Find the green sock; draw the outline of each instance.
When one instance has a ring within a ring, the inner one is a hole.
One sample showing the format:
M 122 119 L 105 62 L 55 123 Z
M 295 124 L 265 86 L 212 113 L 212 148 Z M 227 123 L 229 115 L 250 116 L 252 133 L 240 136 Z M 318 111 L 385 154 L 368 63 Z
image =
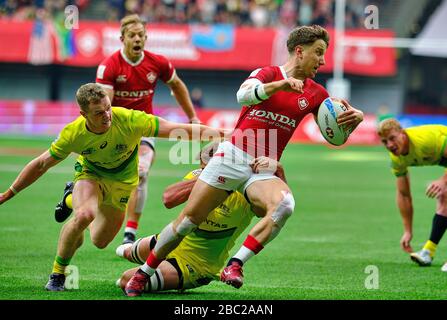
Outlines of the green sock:
M 58 256 L 56 256 L 53 264 L 53 268 L 52 273 L 65 274 L 65 270 L 68 265 L 69 265 L 71 258 L 65 259 L 62 258 Z

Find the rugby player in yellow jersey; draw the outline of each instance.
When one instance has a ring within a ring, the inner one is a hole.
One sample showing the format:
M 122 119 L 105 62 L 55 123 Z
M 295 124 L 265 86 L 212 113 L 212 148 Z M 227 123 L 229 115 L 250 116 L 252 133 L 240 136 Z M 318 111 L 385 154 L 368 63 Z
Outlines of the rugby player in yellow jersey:
M 194 232 L 188 234 L 176 249 L 172 251 L 156 270 L 155 274 L 146 285 L 145 292 L 154 292 L 175 289 L 182 290 L 194 288 L 208 284 L 214 280 L 219 280 L 220 275 L 230 251 L 239 235 L 248 227 L 252 219 L 260 209 L 252 208 L 243 195 L 235 190 L 223 203 L 213 210 Z M 202 170 L 217 147 L 217 143 L 203 149 L 200 155 L 202 169 L 192 171 L 182 181 L 167 187 L 163 195 L 163 202 L 168 209 L 179 205 L 187 200 L 196 181 Z M 143 265 L 157 241 L 157 237 L 153 235 L 138 240 L 132 244 L 124 244 L 117 248 L 116 254 L 132 262 Z M 285 179 L 282 165 L 275 160 L 265 157 L 259 157 L 252 167 L 254 171 L 258 170 L 262 167 L 277 167 L 276 176 Z M 124 290 L 127 283 L 139 268 L 135 267 L 124 272 L 117 283 Z
M 392 173 L 396 176 L 397 189 L 396 198 L 398 207 L 403 220 L 404 232 L 400 242 L 402 249 L 410 254 L 411 259 L 421 266 L 429 266 L 432 262 L 439 242 L 447 229 L 447 171 L 438 179 L 430 183 L 426 190 L 426 195 L 430 198 L 436 198 L 437 202 L 436 212 L 433 219 L 432 228 L 429 240 L 425 244 L 422 250 L 414 253 L 411 246 L 413 218 L 413 208 L 408 167 L 413 166 L 428 166 L 437 165 L 447 167 L 447 152 L 446 148 L 447 126 L 437 125 L 424 125 L 403 129 L 396 119 L 384 119 L 379 125 L 378 132 L 382 142 L 390 153 Z M 442 271 L 447 271 L 447 263 L 442 267 Z
M 174 123 L 144 112 L 111 106 L 110 100 L 107 94 L 99 84 L 89 83 L 80 87 L 75 95 L 82 116 L 65 126 L 50 148 L 25 166 L 8 190 L 0 194 L 0 204 L 10 199 L 16 194 L 33 183 L 49 169 L 63 160 L 72 152 L 79 154 L 75 167 L 74 186 L 72 197 L 74 216 L 62 227 L 52 273 L 46 286 L 47 291 L 64 291 L 65 271 L 76 251 L 83 243 L 85 229 L 89 227 L 91 240 L 95 246 L 101 249 L 106 247 L 113 239 L 121 227 L 129 196 L 138 183 L 138 148 L 141 137 L 169 137 L 171 133 L 184 134 L 191 140 L 196 132 L 200 138 L 220 137 L 224 134 L 223 130 L 196 124 L 186 124 Z

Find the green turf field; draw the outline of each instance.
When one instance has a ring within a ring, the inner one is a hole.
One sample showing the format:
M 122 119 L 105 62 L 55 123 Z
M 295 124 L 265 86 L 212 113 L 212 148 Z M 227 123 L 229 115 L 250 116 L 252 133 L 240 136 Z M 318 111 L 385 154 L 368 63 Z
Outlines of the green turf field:
M 383 147 L 347 147 L 337 150 L 325 146 L 305 145 L 289 145 L 282 159 L 290 185 L 296 200 L 296 210 L 279 236 L 244 266 L 245 284 L 238 290 L 219 282 L 183 293 L 174 292 L 146 295 L 139 299 L 279 299 L 283 300 L 320 299 L 446 299 L 447 274 L 441 272 L 440 267 L 447 258 L 444 242 L 440 246 L 433 266 L 426 268 L 417 267 L 399 247 L 402 228 L 394 197 L 395 192 L 394 179 L 389 170 L 387 155 Z M 56 223 L 53 216 L 54 206 L 60 199 L 65 181 L 71 180 L 74 158 L 69 158 L 48 172 L 37 182 L 10 201 L 0 207 L 0 299 L 127 299 L 115 285 L 115 281 L 125 269 L 133 265 L 116 257 L 114 251 L 122 239 L 122 232 L 105 250 L 99 250 L 92 245 L 87 232 L 84 244 L 71 262 L 79 269 L 79 289 L 60 293 L 46 292 L 44 287 L 51 269 L 61 225 Z M 168 162 L 169 143 L 161 141 L 157 145 L 158 155 L 149 180 L 149 201 L 140 224 L 140 236 L 156 233 L 178 214 L 179 209 L 166 210 L 162 205 L 161 196 L 164 188 L 184 175 L 193 165 L 173 165 Z M 22 139 L 0 136 L 0 191 L 5 190 L 28 161 L 48 147 L 52 139 Z M 444 172 L 440 167 L 411 168 L 412 187 L 415 210 L 413 248 L 419 250 L 428 236 L 436 202 L 425 197 L 424 192 L 428 183 Z M 377 266 L 379 289 L 366 289 L 365 284 L 368 275 L 365 270 L 369 266 Z M 243 241 L 247 230 L 239 240 L 237 246 Z

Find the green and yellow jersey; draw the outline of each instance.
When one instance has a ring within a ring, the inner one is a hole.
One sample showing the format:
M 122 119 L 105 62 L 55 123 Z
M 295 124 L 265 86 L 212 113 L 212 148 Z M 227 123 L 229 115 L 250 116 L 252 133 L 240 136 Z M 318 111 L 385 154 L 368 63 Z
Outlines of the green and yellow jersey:
M 409 140 L 409 153 L 405 155 L 396 156 L 390 153 L 391 163 L 391 171 L 396 177 L 406 175 L 410 166 L 423 166 L 436 165 L 447 166 L 446 159 L 442 157 L 446 146 L 447 126 L 437 125 L 421 125 L 423 126 L 412 127 L 404 129 L 408 136 Z
M 230 251 L 234 245 L 237 238 L 249 225 L 255 214 L 252 212 L 249 204 L 241 193 L 235 191 L 219 206 L 210 213 L 204 222 L 201 223 L 196 230 L 185 237 L 179 245 L 168 257 L 171 255 L 177 259 L 184 259 L 189 263 L 193 265 L 194 272 L 204 275 L 211 275 L 214 279 L 218 279 L 220 272 L 229 256 Z M 201 174 L 200 168 L 188 174 L 184 179 L 191 179 Z
M 96 134 L 87 130 L 85 117 L 80 116 L 74 121 L 65 126 L 58 137 L 52 144 L 49 151 L 54 158 L 60 160 L 64 159 L 72 152 L 79 154 L 78 162 L 82 167 L 86 167 L 99 176 L 125 183 L 133 183 L 138 180 L 138 148 L 141 137 L 144 136 L 148 137 L 157 136 L 158 132 L 158 117 L 139 111 L 127 109 L 119 107 L 112 107 L 112 117 L 111 126 L 108 131 L 102 134 Z

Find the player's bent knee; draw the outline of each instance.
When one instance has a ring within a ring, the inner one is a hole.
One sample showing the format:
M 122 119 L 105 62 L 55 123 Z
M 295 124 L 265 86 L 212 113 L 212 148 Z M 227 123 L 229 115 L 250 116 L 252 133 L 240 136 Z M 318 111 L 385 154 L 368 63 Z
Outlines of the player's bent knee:
M 436 210 L 438 214 L 445 216 L 447 215 L 447 188 L 445 188 L 445 189 L 437 198 L 437 205 Z
M 110 241 L 102 239 L 100 239 L 92 238 L 92 243 L 99 249 L 103 249 L 107 247 L 110 242 Z
M 75 215 L 75 224 L 77 224 L 85 227 L 89 225 L 95 218 L 95 214 L 94 210 L 86 208 L 82 208 L 78 210 L 77 211 Z
M 447 218 L 447 202 L 446 204 L 444 200 L 443 202 L 438 202 L 437 208 L 436 209 L 436 213 L 442 216 L 446 216 Z
M 274 212 L 272 213 L 271 218 L 275 224 L 279 226 L 279 227 L 283 227 L 288 218 L 293 214 L 295 206 L 295 202 L 294 198 L 292 194 L 288 192 L 287 193 L 283 192 L 284 197 L 283 198 Z

